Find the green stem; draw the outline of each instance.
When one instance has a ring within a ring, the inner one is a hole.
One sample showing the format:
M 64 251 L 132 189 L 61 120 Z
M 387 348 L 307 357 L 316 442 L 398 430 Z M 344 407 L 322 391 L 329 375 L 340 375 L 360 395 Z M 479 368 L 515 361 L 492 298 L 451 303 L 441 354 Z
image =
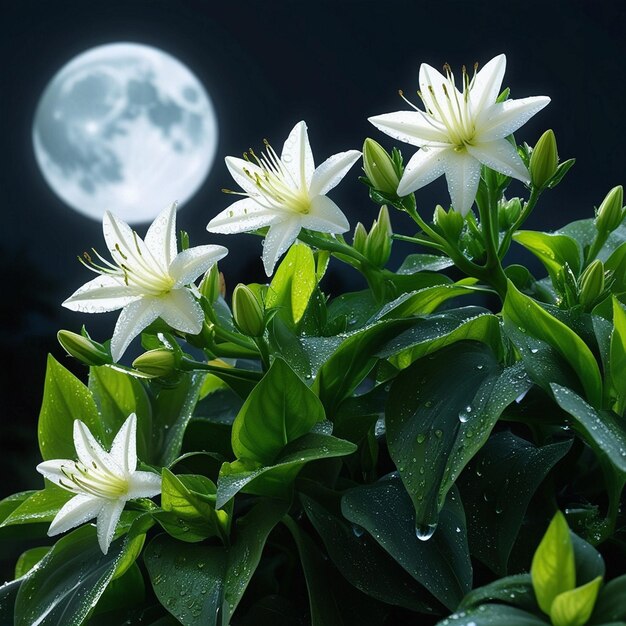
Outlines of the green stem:
M 351 246 L 340 242 L 335 239 L 323 237 L 317 235 L 309 231 L 301 230 L 298 237 L 301 241 L 317 248 L 339 254 L 343 257 L 348 257 L 360 263 L 368 264 L 369 262 L 367 258 L 356 250 Z
M 587 266 L 595 259 L 607 240 L 610 232 L 602 231 L 598 231 L 590 247 L 587 252 L 585 260 L 585 267 Z
M 487 258 L 484 267 L 486 279 L 496 290 L 503 302 L 505 298 L 507 290 L 507 278 L 504 272 L 501 264 L 498 250 L 497 209 L 498 198 L 494 196 L 493 188 L 488 187 L 488 206 L 481 210 L 479 205 L 480 218 Z
M 245 370 L 237 368 L 222 367 L 183 357 L 180 364 L 180 369 L 184 371 L 194 371 L 199 370 L 221 375 L 226 375 L 232 377 L 253 381 L 259 381 L 262 377 L 262 373 L 249 370 Z
M 408 236 L 396 234 L 392 234 L 392 239 L 416 244 L 421 245 L 435 249 L 439 251 L 446 251 L 442 245 L 435 243 L 428 239 L 422 238 L 418 236 Z
M 270 357 L 268 347 L 263 337 L 253 338 L 259 352 L 264 371 L 268 370 L 270 366 Z

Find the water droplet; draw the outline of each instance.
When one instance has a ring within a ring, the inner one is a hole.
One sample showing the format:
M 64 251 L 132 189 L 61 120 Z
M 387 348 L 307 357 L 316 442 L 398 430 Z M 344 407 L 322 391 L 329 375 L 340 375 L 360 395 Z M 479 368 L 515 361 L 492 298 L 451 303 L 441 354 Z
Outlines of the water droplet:
M 435 532 L 437 527 L 437 523 L 433 523 L 429 524 L 417 524 L 415 528 L 416 537 L 422 541 L 427 541 L 433 536 Z
M 443 434 L 443 431 L 439 429 L 438 429 L 434 431 L 434 433 L 437 438 L 441 438 Z
M 416 438 L 416 442 L 419 444 L 421 444 L 425 441 L 426 437 L 427 436 L 423 433 L 419 433 Z

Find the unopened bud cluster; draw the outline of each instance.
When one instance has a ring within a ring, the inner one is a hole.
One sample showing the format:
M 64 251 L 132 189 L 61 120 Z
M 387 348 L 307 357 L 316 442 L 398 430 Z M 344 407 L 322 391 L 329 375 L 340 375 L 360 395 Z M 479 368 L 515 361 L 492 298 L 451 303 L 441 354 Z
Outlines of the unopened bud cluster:
M 392 229 L 387 206 L 383 205 L 380 210 L 377 218 L 373 223 L 369 233 L 361 222 L 355 228 L 353 240 L 353 247 L 367 258 L 371 263 L 377 267 L 383 267 L 389 259 L 392 247 Z

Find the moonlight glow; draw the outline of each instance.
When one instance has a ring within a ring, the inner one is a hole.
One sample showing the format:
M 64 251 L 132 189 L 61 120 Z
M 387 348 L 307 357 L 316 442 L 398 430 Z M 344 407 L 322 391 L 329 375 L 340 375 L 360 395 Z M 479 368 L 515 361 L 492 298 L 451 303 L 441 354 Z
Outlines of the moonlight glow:
M 119 43 L 96 47 L 77 56 L 62 68 L 49 83 L 39 102 L 33 126 L 33 143 L 37 161 L 47 182 L 61 199 L 76 210 L 98 221 L 108 209 L 125 221 L 134 223 L 152 220 L 165 206 L 174 201 L 183 203 L 191 197 L 204 181 L 211 167 L 217 146 L 217 123 L 211 100 L 197 78 L 178 60 L 158 49 L 138 44 Z

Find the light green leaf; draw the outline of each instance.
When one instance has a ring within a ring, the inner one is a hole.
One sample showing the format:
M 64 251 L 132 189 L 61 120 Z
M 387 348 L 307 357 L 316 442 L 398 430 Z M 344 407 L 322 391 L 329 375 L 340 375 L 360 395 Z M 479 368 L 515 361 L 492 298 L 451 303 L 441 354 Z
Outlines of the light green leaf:
M 576 372 L 585 390 L 589 402 L 595 406 L 600 406 L 602 401 L 602 381 L 600 371 L 594 355 L 584 342 L 574 331 L 551 315 L 532 299 L 518 291 L 511 281 L 508 281 L 508 288 L 503 310 L 503 316 L 506 323 L 512 324 L 521 331 L 547 343 L 556 349 L 560 353 Z
M 401 275 L 412 274 L 423 271 L 438 271 L 450 267 L 455 264 L 446 256 L 430 254 L 411 254 L 406 257 L 396 273 Z
M 51 546 L 40 546 L 28 550 L 21 554 L 15 566 L 15 578 L 18 579 L 25 575 L 46 556 L 51 549 Z
M 73 441 L 73 428 L 74 420 L 81 420 L 96 438 L 103 442 L 107 440 L 96 405 L 89 389 L 49 354 L 47 365 L 42 406 L 39 417 L 38 434 L 40 451 L 44 460 L 57 459 L 75 459 L 75 451 Z
M 317 283 L 315 260 L 311 249 L 305 244 L 298 242 L 293 245 L 276 271 L 267 293 L 265 305 L 266 309 L 278 308 L 278 315 L 286 322 L 296 326 L 303 316 Z
M 576 276 L 579 274 L 581 266 L 581 249 L 576 240 L 566 235 L 521 230 L 514 233 L 513 239 L 534 254 L 545 266 L 552 280 L 555 280 L 557 272 L 567 263 Z
M 576 576 L 574 554 L 568 524 L 560 510 L 555 515 L 550 524 L 533 557 L 531 569 L 531 576 L 538 604 L 543 612 L 550 615 L 552 605 L 556 597 L 560 594 L 574 589 L 576 582 Z
M 530 574 L 519 574 L 495 580 L 486 585 L 473 590 L 463 598 L 457 610 L 470 611 L 490 601 L 494 601 L 512 605 L 524 610 L 535 612 L 538 608 Z
M 561 593 L 554 600 L 550 611 L 550 615 L 553 626 L 584 626 L 587 622 L 592 613 L 602 581 L 602 577 L 598 577 L 587 584 L 572 590 Z
M 271 465 L 286 445 L 310 431 L 313 425 L 325 419 L 323 406 L 318 398 L 281 358 L 277 358 L 245 402 L 234 421 L 232 433 L 232 448 L 238 459 L 244 459 L 266 465 Z
M 45 489 L 33 493 L 22 503 L 7 516 L 0 524 L 0 528 L 7 526 L 44 522 L 51 522 L 63 505 L 72 498 L 74 494 L 51 483 L 46 482 Z
M 626 312 L 618 300 L 613 295 L 613 321 L 614 327 L 611 335 L 610 346 L 609 368 L 612 385 L 617 395 L 616 408 L 619 415 L 626 409 Z

